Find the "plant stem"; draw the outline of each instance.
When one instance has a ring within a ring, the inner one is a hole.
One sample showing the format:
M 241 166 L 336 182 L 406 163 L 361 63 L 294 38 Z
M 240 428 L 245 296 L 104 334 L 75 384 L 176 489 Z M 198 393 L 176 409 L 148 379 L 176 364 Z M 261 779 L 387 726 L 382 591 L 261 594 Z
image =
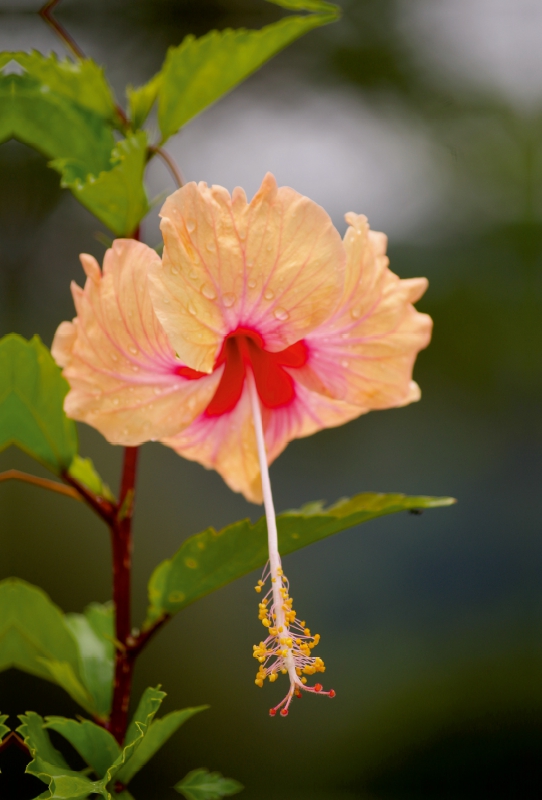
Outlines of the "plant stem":
M 11 480 L 17 480 L 31 484 L 72 498 L 79 501 L 84 501 L 81 493 L 74 487 L 64 485 L 56 481 L 36 476 L 15 469 L 11 469 L 0 473 L 0 482 Z
M 176 184 L 177 188 L 182 188 L 184 184 L 184 179 L 178 166 L 173 157 L 165 150 L 161 146 L 150 145 L 148 148 L 149 154 L 156 154 L 161 158 L 168 168 Z
M 64 42 L 70 51 L 74 54 L 77 59 L 85 59 L 85 54 L 63 26 L 54 18 L 53 13 L 56 6 L 60 4 L 61 0 L 49 0 L 40 8 L 38 13 L 42 18 L 55 32 Z
M 125 447 L 124 460 L 117 516 L 110 526 L 113 563 L 113 599 L 115 610 L 115 636 L 118 643 L 115 656 L 115 671 L 112 710 L 108 727 L 119 743 L 123 742 L 126 731 L 133 669 L 136 653 L 132 650 L 133 640 L 131 633 L 131 565 L 132 543 L 132 518 L 138 454 L 138 447 Z

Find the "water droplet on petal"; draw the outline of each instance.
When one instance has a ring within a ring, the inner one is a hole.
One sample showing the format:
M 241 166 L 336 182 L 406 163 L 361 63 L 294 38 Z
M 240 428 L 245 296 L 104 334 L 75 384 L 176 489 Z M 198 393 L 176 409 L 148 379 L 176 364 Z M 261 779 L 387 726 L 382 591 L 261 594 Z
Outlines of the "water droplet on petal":
M 285 309 L 280 307 L 276 309 L 275 308 L 274 314 L 275 318 L 281 321 L 286 321 L 289 317 L 289 312 Z
M 151 410 L 155 407 L 153 405 L 152 403 L 148 405 L 148 409 Z
M 196 227 L 196 223 L 194 219 L 190 218 L 189 217 L 186 221 L 186 227 L 189 232 L 193 232 L 194 231 Z
M 170 302 L 170 300 L 168 296 L 163 296 L 163 301 L 165 304 L 169 304 Z
M 192 269 L 189 274 L 189 277 L 193 280 L 197 278 L 198 278 L 198 271 L 194 269 Z
M 156 395 L 160 395 L 162 393 L 162 389 L 160 387 L 156 387 L 154 388 L 154 392 Z
M 257 285 L 255 280 L 254 279 L 250 279 L 247 283 L 249 288 L 254 289 L 256 286 Z
M 349 362 L 347 359 L 343 359 L 341 362 L 341 366 L 344 368 L 346 368 L 349 366 Z
M 132 365 L 132 371 L 137 372 L 139 371 L 139 366 L 137 365 Z
M 124 428 L 123 431 L 123 436 L 127 436 L 129 434 L 129 430 L 128 428 Z
M 175 266 L 171 266 L 170 273 L 171 271 L 171 274 L 175 275 L 179 274 L 179 269 Z
M 113 405 L 118 406 L 119 402 L 119 399 L 115 397 L 112 401 Z
M 342 339 L 348 339 L 350 335 L 348 332 L 344 332 L 340 335 Z
M 132 386 L 129 387 L 129 392 L 132 393 L 135 391 L 135 388 Z
M 206 249 L 210 252 L 215 252 L 216 250 L 216 246 L 214 242 L 215 241 L 209 240 L 206 244 Z
M 235 302 L 236 298 L 234 294 L 232 293 L 227 293 L 223 295 L 222 300 L 225 307 L 229 308 L 233 306 Z
M 191 303 L 189 303 L 188 308 L 188 312 L 193 316 L 195 316 L 197 314 L 197 310 L 193 304 Z
M 118 357 L 117 353 L 113 352 L 112 354 L 111 352 L 111 357 L 113 361 L 117 362 L 118 361 Z
M 204 297 L 210 300 L 214 300 L 215 299 L 217 295 L 215 290 L 213 286 L 209 284 L 207 284 L 202 287 L 201 291 Z
M 362 312 L 360 308 L 353 308 L 350 313 L 351 313 L 352 318 L 357 319 L 361 317 Z
M 266 249 L 269 253 L 270 252 L 273 250 L 273 245 L 270 243 L 268 243 L 266 247 Z
M 129 348 L 128 348 L 131 353 L 135 355 L 139 352 L 138 351 L 136 347 L 132 345 L 133 346 L 129 346 Z
M 273 299 L 274 295 L 274 291 L 270 289 L 269 289 L 264 292 L 264 297 L 266 300 L 270 300 Z

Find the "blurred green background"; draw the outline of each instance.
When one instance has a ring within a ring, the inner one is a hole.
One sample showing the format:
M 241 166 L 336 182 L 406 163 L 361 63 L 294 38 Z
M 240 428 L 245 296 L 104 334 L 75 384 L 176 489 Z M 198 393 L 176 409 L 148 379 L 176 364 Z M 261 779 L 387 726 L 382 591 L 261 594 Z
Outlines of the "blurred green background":
M 210 702 L 211 710 L 187 723 L 132 784 L 135 797 L 145 800 L 174 798 L 171 786 L 189 770 L 202 765 L 243 781 L 246 800 L 382 800 L 386 798 L 538 798 L 542 742 L 542 549 L 537 518 L 542 467 L 542 327 L 542 4 L 534 0 L 344 0 L 342 22 L 308 35 L 190 125 L 167 146 L 187 178 L 255 191 L 266 170 L 325 206 L 342 232 L 345 211 L 366 212 L 372 227 L 389 233 L 391 268 L 402 277 L 427 275 L 431 287 L 418 307 L 435 317 L 434 340 L 415 366 L 423 401 L 404 409 L 373 413 L 343 427 L 292 443 L 271 470 L 277 509 L 369 490 L 457 496 L 457 507 L 375 521 L 288 557 L 285 563 L 297 609 L 322 636 L 321 653 L 327 664 L 326 682 L 338 692 L 333 703 L 305 697 L 286 719 L 269 719 L 267 709 L 282 696 L 284 685 L 256 689 L 251 647 L 260 637 L 252 575 L 184 610 L 156 639 L 138 663 L 134 693 L 160 681 L 167 692 L 166 710 Z M 77 253 L 103 254 L 94 219 L 58 186 L 58 177 L 36 153 L 13 141 L 0 147 L 0 332 L 39 333 L 48 345 L 59 322 L 73 317 L 69 280 L 84 281 Z M 109 551 L 106 530 L 83 506 L 13 482 L 0 485 L 1 577 L 14 574 L 42 586 L 63 609 L 73 611 L 110 596 Z M 168 45 L 215 27 L 259 27 L 282 16 L 280 9 L 256 0 L 65 0 L 58 15 L 87 54 L 103 64 L 120 98 L 127 83 L 141 84 L 159 68 Z M 149 571 L 192 533 L 260 513 L 211 474 L 157 444 L 143 446 L 135 531 L 135 614 L 142 619 Z M 0 707 L 7 713 L 77 714 L 76 706 L 56 687 L 20 673 L 0 674 Z M 0 0 L 0 48 L 65 52 L 35 13 L 40 2 Z M 112 485 L 117 484 L 121 453 L 81 425 L 82 448 Z M 153 163 L 148 174 L 151 196 L 173 190 L 164 167 Z M 0 455 L 0 467 L 37 468 L 13 449 Z M 2 796 L 14 797 L 13 767 L 2 757 Z M 144 239 L 153 246 L 158 242 L 157 205 L 144 225 Z M 38 787 L 29 780 L 18 797 L 34 797 Z

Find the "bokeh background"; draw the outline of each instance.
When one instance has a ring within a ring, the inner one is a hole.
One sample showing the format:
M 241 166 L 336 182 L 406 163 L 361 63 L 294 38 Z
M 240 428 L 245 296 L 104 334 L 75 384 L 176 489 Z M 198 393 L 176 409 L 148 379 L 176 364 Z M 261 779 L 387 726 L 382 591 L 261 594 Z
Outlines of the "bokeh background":
M 540 534 L 542 351 L 542 4 L 537 0 L 340 0 L 345 13 L 341 22 L 310 34 L 197 119 L 167 146 L 187 178 L 255 191 L 266 171 L 322 204 L 342 231 L 347 210 L 366 213 L 373 228 L 389 234 L 391 266 L 401 277 L 428 275 L 431 287 L 418 307 L 435 317 L 434 340 L 415 366 L 424 399 L 413 407 L 369 414 L 346 426 L 294 442 L 270 470 L 278 509 L 369 490 L 457 496 L 454 508 L 377 520 L 286 558 L 296 606 L 322 636 L 321 653 L 327 664 L 326 682 L 338 691 L 334 703 L 305 697 L 285 720 L 267 717 L 285 686 L 255 688 L 251 646 L 261 636 L 251 575 L 181 612 L 143 654 L 136 673 L 135 694 L 160 681 L 167 692 L 166 710 L 209 702 L 212 708 L 184 726 L 133 783 L 133 794 L 143 800 L 174 798 L 171 786 L 191 768 L 206 766 L 243 781 L 246 800 L 381 800 L 385 798 L 538 798 L 542 742 L 542 538 Z M 103 254 L 95 220 L 58 186 L 58 176 L 38 154 L 15 142 L 0 146 L 0 332 L 39 333 L 48 345 L 59 322 L 73 316 L 68 282 L 84 280 L 77 253 Z M 65 611 L 110 597 L 109 551 L 105 528 L 85 507 L 13 482 L 0 485 L 1 576 L 15 575 L 42 586 Z M 103 63 L 120 99 L 127 83 L 138 85 L 158 70 L 168 46 L 215 27 L 259 27 L 282 16 L 279 8 L 256 0 L 65 0 L 58 15 L 88 55 Z M 135 615 L 142 619 L 149 571 L 192 533 L 261 512 L 230 492 L 217 476 L 157 445 L 143 446 L 135 531 Z M 12 671 L 0 676 L 1 711 L 71 714 L 79 711 L 57 687 Z M 0 0 L 0 49 L 65 50 L 34 13 L 40 2 Z M 91 456 L 112 486 L 117 484 L 121 453 L 81 425 L 82 454 Z M 149 168 L 149 194 L 158 197 L 174 187 L 158 162 Z M 144 225 L 144 239 L 153 246 L 159 242 L 157 203 Z M 13 449 L 0 455 L 0 467 L 37 468 Z M 14 797 L 13 768 L 2 759 L 3 796 Z M 30 780 L 16 796 L 34 798 L 37 787 Z

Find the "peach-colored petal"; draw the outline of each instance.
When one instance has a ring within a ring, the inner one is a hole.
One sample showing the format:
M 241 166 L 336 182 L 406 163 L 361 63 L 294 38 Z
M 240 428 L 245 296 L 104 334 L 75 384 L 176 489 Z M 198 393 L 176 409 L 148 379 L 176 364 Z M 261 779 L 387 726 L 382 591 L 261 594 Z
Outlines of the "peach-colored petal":
M 236 189 L 232 196 L 222 187 L 190 183 L 168 198 L 162 210 L 162 230 L 165 244 L 162 264 L 156 260 L 151 269 L 151 294 L 154 308 L 178 356 L 191 368 L 211 372 L 225 335 L 239 327 L 250 328 L 262 335 L 267 351 L 282 350 L 305 336 L 323 322 L 335 307 L 343 289 L 345 256 L 343 244 L 327 213 L 315 203 L 287 187 L 278 188 L 272 175 L 268 174 L 249 205 L 242 190 Z
M 65 400 L 65 410 L 69 417 L 88 423 L 96 428 L 112 443 L 130 445 L 176 433 L 192 421 L 210 401 L 220 378 L 221 370 L 199 380 L 189 380 L 177 374 L 180 365 L 155 315 L 149 297 L 147 277 L 150 266 L 160 260 L 155 251 L 135 240 L 116 240 L 105 255 L 103 275 L 93 256 L 83 255 L 81 261 L 88 277 L 84 289 L 72 284 L 72 291 L 78 316 L 71 322 L 63 322 L 56 332 L 52 352 L 71 388 Z
M 385 253 L 386 239 L 383 234 L 370 231 L 365 217 L 350 214 L 346 217 L 350 225 L 345 238 L 347 263 L 344 294 L 336 310 L 325 323 L 305 338 L 310 354 L 306 367 L 297 376 L 306 385 L 332 397 L 370 409 L 400 406 L 420 398 L 419 388 L 413 389 L 412 372 L 417 353 L 429 343 L 432 325 L 431 317 L 417 311 L 412 304 L 422 296 L 428 286 L 425 278 L 401 280 L 389 270 Z
M 163 443 L 171 447 L 181 456 L 198 462 L 207 468 L 216 470 L 232 490 L 242 493 L 248 501 L 262 503 L 262 485 L 249 395 L 246 383 L 241 399 L 233 411 L 223 415 L 211 417 L 204 414 L 200 416 L 187 428 L 177 436 L 164 439 Z M 296 398 L 291 404 L 280 409 L 264 410 L 263 417 L 266 448 L 269 465 L 281 453 L 292 439 L 307 436 L 321 429 L 340 425 L 370 410 L 325 397 L 298 385 Z

